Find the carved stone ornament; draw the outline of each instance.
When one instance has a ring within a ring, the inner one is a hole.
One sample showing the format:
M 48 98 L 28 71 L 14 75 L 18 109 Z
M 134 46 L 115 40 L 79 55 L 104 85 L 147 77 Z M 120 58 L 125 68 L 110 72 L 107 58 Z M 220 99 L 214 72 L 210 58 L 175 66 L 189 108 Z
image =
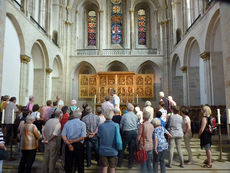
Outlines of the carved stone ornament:
M 200 54 L 200 55 L 204 62 L 205 61 L 211 60 L 210 59 L 210 52 L 204 52 Z
M 21 62 L 22 63 L 28 64 L 31 60 L 31 58 L 26 55 L 22 55 L 20 56 Z
M 48 74 L 52 73 L 53 70 L 51 68 L 47 68 L 46 71 L 47 75 Z
M 186 73 L 187 72 L 187 68 L 188 67 L 184 66 L 180 68 L 183 73 Z

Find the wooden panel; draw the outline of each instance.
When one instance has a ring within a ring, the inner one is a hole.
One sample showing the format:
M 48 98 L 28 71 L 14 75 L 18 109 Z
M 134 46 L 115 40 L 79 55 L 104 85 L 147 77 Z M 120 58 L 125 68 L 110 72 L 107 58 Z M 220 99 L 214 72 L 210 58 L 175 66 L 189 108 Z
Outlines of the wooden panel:
M 121 100 L 121 103 L 131 102 L 135 102 L 136 100 L 137 94 L 139 98 L 153 98 L 154 96 L 154 75 L 152 74 L 136 74 L 136 76 L 134 72 L 101 72 L 96 75 L 91 75 L 83 74 L 79 75 L 80 82 L 79 83 L 79 98 L 94 98 L 96 94 L 98 102 L 103 102 L 104 100 L 105 95 L 109 95 L 111 90 L 112 89 L 116 89 L 117 93 Z

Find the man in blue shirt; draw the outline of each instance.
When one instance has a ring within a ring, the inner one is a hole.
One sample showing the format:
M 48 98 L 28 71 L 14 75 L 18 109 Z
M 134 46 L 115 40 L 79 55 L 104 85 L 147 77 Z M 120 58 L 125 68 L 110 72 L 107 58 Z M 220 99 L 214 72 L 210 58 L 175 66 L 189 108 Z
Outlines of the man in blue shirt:
M 110 172 L 115 172 L 116 162 L 117 164 L 117 158 L 118 152 L 116 148 L 115 149 L 116 143 L 116 139 L 119 135 L 120 140 L 121 140 L 119 128 L 119 126 L 118 124 L 113 122 L 112 119 L 112 118 L 114 114 L 112 110 L 107 110 L 104 115 L 106 119 L 106 120 L 103 124 L 99 125 L 98 130 L 98 135 L 100 139 L 100 145 L 99 149 L 100 159 L 100 163 L 102 168 L 102 172 L 107 172 L 108 167 L 110 168 Z M 117 132 L 116 130 L 117 128 Z
M 123 146 L 123 150 L 119 154 L 118 166 L 122 166 L 123 156 L 125 150 L 128 144 L 129 152 L 129 163 L 128 167 L 131 168 L 132 168 L 133 164 L 133 157 L 136 146 L 137 132 L 138 117 L 137 117 L 133 111 L 134 109 L 134 107 L 130 102 L 127 106 L 127 108 L 128 112 L 122 116 L 120 123 L 120 127 L 122 135 Z
M 84 122 L 80 121 L 81 116 L 82 114 L 80 110 L 77 110 L 72 113 L 73 119 L 68 121 L 65 125 L 61 134 L 63 140 L 66 144 L 65 151 L 65 172 L 68 173 L 75 172 L 76 170 L 76 166 L 78 169 L 78 173 L 84 173 L 84 152 L 83 143 L 86 136 L 86 126 Z

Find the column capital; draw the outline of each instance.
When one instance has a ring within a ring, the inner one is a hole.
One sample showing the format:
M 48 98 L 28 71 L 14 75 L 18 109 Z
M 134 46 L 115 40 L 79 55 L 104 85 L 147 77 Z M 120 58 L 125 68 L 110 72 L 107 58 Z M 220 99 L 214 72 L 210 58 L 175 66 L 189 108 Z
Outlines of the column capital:
M 134 14 L 135 11 L 130 9 L 129 12 L 132 14 Z
M 67 25 L 71 25 L 73 23 L 68 20 L 66 20 L 65 23 Z
M 188 72 L 187 71 L 187 67 L 185 66 L 183 66 L 179 69 L 184 73 Z
M 31 58 L 29 56 L 25 55 L 20 55 L 20 57 L 21 63 L 28 64 L 31 60 Z
M 67 5 L 66 8 L 67 11 L 70 11 L 71 10 L 71 6 Z
M 49 74 L 53 72 L 53 69 L 49 68 L 46 68 L 46 74 Z
M 210 60 L 210 52 L 204 51 L 206 52 L 201 53 L 200 55 L 203 60 L 203 61 L 207 61 Z
M 104 12 L 104 10 L 99 10 L 99 12 L 100 14 Z

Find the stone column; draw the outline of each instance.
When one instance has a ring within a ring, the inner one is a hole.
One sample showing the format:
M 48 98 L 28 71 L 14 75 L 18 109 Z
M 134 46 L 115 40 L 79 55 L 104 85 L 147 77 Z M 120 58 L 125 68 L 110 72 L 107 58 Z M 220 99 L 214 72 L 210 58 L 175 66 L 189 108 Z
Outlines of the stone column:
M 227 109 L 230 109 L 230 70 L 230 33 L 229 29 L 230 25 L 230 14 L 229 16 L 230 4 L 228 3 L 220 2 L 220 20 L 221 30 L 222 44 L 223 56 L 224 74 L 225 85 L 226 101 L 226 105 Z M 228 125 L 228 134 L 230 138 L 230 130 Z M 230 123 L 229 121 L 228 123 Z
M 187 86 L 188 88 L 187 81 L 187 68 L 188 67 L 185 66 L 181 67 L 181 70 L 183 74 L 183 91 L 184 95 L 183 93 L 184 99 L 183 97 L 184 105 L 188 105 L 188 91 Z
M 135 44 L 134 29 L 134 10 L 130 10 L 130 44 L 131 54 L 134 50 L 135 48 Z
M 200 54 L 200 55 L 204 62 L 205 66 L 205 91 L 207 96 L 206 101 L 206 103 L 210 105 L 214 104 L 214 100 L 213 97 L 211 83 L 212 85 L 211 72 L 210 56 L 210 52 L 204 52 Z
M 104 39 L 103 35 L 104 36 L 103 32 L 104 34 L 103 25 L 103 15 L 104 11 L 103 10 L 99 10 L 99 26 L 98 24 L 99 28 L 99 37 L 97 37 L 99 40 L 99 47 L 98 45 L 99 49 L 99 55 L 102 55 L 103 49 L 103 37 Z
M 20 105 L 24 105 L 26 104 L 25 99 L 28 95 L 28 71 L 29 69 L 28 64 L 31 60 L 31 58 L 29 56 L 25 55 L 21 55 L 20 58 L 21 62 L 20 77 L 20 88 L 19 99 L 19 103 Z
M 52 96 L 52 92 L 51 94 L 52 90 L 52 74 L 53 70 L 50 68 L 46 68 L 46 77 L 47 75 L 46 80 L 47 78 L 46 85 L 46 92 L 45 101 L 48 100 L 50 100 Z

